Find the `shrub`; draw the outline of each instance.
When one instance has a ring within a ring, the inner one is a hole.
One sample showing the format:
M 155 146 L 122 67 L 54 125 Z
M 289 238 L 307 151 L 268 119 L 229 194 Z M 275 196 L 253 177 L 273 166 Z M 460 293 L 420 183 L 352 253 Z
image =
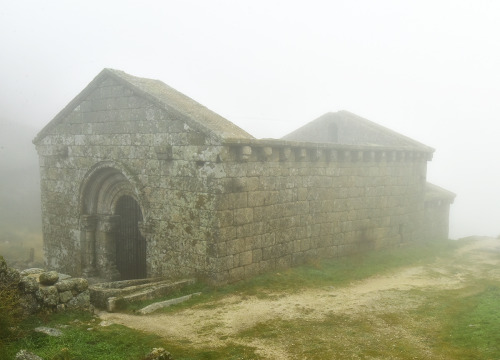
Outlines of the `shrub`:
M 18 271 L 8 267 L 3 257 L 0 255 L 0 348 L 2 348 L 5 343 L 13 338 L 18 332 L 17 330 L 19 325 L 23 318 L 23 310 L 20 304 L 20 295 L 18 287 L 20 276 Z

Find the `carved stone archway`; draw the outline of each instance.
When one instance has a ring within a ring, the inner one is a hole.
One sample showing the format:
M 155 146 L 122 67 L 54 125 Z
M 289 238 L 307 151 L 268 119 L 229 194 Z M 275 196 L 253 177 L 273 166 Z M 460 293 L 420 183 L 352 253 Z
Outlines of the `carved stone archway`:
M 144 218 L 137 184 L 122 165 L 112 162 L 103 162 L 97 164 L 88 172 L 83 181 L 80 192 L 80 217 L 83 275 L 87 277 L 93 277 L 97 276 L 109 280 L 118 280 L 130 278 L 130 274 L 124 272 L 122 263 L 122 274 L 117 267 L 117 246 L 126 224 L 121 225 L 121 221 L 131 221 L 129 217 L 124 217 L 122 206 L 123 199 L 131 199 L 136 205 L 137 215 L 135 219 L 138 223 L 132 225 L 141 241 L 145 241 L 139 260 L 145 264 L 141 266 L 142 271 L 133 277 L 146 277 L 146 245 L 147 240 L 139 231 L 143 225 Z M 123 257 L 123 245 L 120 250 Z

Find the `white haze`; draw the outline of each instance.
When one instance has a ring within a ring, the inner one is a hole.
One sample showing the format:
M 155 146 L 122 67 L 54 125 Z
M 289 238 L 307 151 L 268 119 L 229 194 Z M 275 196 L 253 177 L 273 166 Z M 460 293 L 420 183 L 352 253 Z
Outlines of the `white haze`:
M 498 146 L 500 111 L 500 1 L 398 1 L 309 1 L 185 1 L 28 1 L 5 1 L 0 8 L 0 120 L 29 124 L 40 130 L 105 67 L 117 68 L 134 75 L 159 79 L 227 118 L 257 137 L 280 137 L 329 111 L 348 110 L 436 148 L 433 161 L 429 163 L 428 180 L 458 194 L 451 211 L 451 237 L 500 234 L 500 151 Z M 35 152 L 34 147 L 27 143 L 26 151 Z

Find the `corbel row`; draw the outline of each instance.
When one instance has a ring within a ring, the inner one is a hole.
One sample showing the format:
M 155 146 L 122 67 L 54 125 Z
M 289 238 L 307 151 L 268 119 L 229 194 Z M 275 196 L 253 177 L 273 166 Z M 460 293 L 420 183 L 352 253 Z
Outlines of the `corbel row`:
M 310 161 L 314 162 L 322 160 L 329 162 L 381 162 L 428 161 L 432 159 L 432 153 L 402 150 L 381 150 L 361 149 L 363 150 L 349 149 L 315 148 L 305 147 L 284 147 L 258 146 L 242 145 L 235 148 L 237 159 L 243 162 L 249 161 L 253 157 L 259 161 Z
M 334 162 L 399 162 L 428 161 L 432 159 L 432 153 L 412 150 L 356 149 L 337 149 L 326 147 L 277 146 L 269 146 L 240 144 L 238 145 L 230 145 L 227 153 L 224 149 L 217 157 L 221 161 L 226 161 L 228 157 L 241 162 L 246 162 L 251 160 L 267 162 L 272 161 L 278 161 L 315 162 L 319 161 Z M 173 160 L 172 146 L 168 145 L 156 146 L 154 149 L 159 160 Z

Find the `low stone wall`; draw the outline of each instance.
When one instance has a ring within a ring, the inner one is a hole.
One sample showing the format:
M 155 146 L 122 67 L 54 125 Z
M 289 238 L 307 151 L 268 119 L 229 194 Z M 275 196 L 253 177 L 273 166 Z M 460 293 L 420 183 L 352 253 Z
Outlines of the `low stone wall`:
M 21 305 L 27 314 L 34 314 L 40 312 L 49 312 L 62 311 L 66 309 L 82 309 L 87 310 L 91 308 L 90 301 L 90 294 L 87 280 L 82 278 L 73 278 L 68 275 L 58 273 L 54 271 L 47 271 L 38 268 L 34 268 L 21 271 L 8 267 L 4 259 L 0 255 L 0 285 L 4 286 L 17 287 L 20 295 L 20 301 Z

